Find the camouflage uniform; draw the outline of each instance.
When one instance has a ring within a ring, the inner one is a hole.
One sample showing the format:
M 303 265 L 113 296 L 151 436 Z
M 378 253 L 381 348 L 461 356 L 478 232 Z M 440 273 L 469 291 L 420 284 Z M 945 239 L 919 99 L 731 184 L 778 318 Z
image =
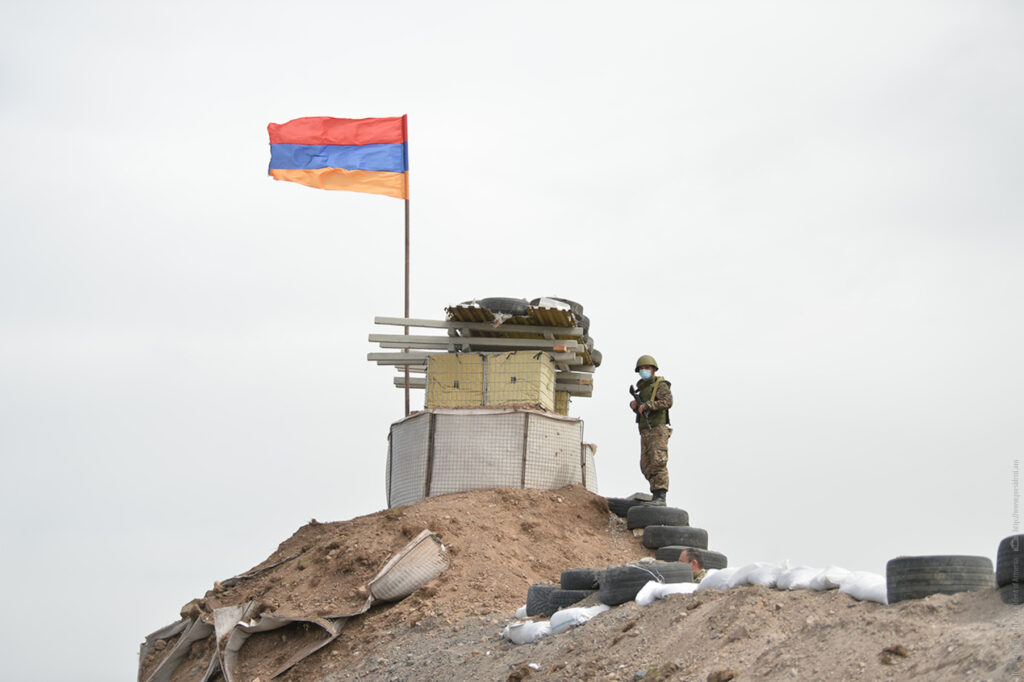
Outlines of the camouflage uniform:
M 694 583 L 700 583 L 706 576 L 706 569 L 701 569 L 698 573 L 694 575 Z
M 671 427 L 669 423 L 669 409 L 673 403 L 670 382 L 656 376 L 646 380 L 641 380 L 638 384 L 641 399 L 645 407 L 643 414 L 638 414 L 636 419 L 640 433 L 641 447 L 640 467 L 643 474 L 649 482 L 650 490 L 669 490 L 669 480 L 667 467 L 668 459 L 668 441 L 671 434 Z

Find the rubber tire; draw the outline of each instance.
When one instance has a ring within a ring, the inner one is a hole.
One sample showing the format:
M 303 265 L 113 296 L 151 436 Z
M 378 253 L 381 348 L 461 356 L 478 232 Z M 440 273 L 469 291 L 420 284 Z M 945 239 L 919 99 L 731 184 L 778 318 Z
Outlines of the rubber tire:
M 560 585 L 563 590 L 594 590 L 598 589 L 600 578 L 601 570 L 597 569 L 583 568 L 576 568 L 563 571 L 560 578 Z
M 543 584 L 532 584 L 528 590 L 526 608 L 527 616 L 548 615 L 553 612 L 550 601 L 550 595 L 554 590 L 559 589 L 557 585 Z
M 1024 582 L 1012 582 L 999 588 L 1000 598 L 1004 604 L 1011 605 L 1019 605 L 1024 604 Z
M 569 607 L 589 597 L 598 591 L 595 589 L 556 589 L 549 594 L 548 597 L 551 607 L 553 613 L 559 609 Z
M 728 567 L 728 558 L 722 553 L 705 549 L 695 548 L 700 550 L 704 558 L 705 569 L 722 569 Z M 656 549 L 655 560 L 666 561 L 678 561 L 681 553 L 683 549 L 689 549 L 690 547 L 675 545 L 669 545 Z
M 590 317 L 581 314 L 576 316 L 578 324 L 576 325 L 581 327 L 584 336 L 589 335 L 590 327 Z
M 1024 535 L 1019 534 L 1004 538 L 999 544 L 997 554 L 996 581 L 998 586 L 1002 587 L 1014 582 L 1024 583 Z
M 600 367 L 603 359 L 603 354 L 599 350 L 595 349 L 589 352 L 591 359 L 594 367 Z
M 582 343 L 586 349 L 588 353 L 593 351 L 594 345 L 593 339 L 590 336 L 584 335 L 581 339 L 580 343 Z
M 529 305 L 524 299 L 520 299 L 505 297 L 489 297 L 476 301 L 480 306 L 496 314 L 505 314 L 519 316 L 525 316 L 529 314 Z
M 626 518 L 629 510 L 630 509 L 638 505 L 642 505 L 644 501 L 625 498 L 606 498 L 609 506 L 609 510 L 614 514 L 622 518 Z
M 954 594 L 962 592 L 981 590 L 995 587 L 995 579 L 991 560 L 986 557 L 954 555 L 900 557 L 890 560 L 886 565 L 887 600 L 890 605 L 904 600 L 919 599 L 935 594 Z
M 689 565 L 677 562 L 656 562 L 643 565 L 632 565 L 611 567 L 602 572 L 599 591 L 601 603 L 611 606 L 618 605 L 633 600 L 642 587 L 652 579 L 664 583 L 678 583 L 693 582 L 693 574 Z
M 689 526 L 689 520 L 688 513 L 684 510 L 672 507 L 650 506 L 635 506 L 627 511 L 627 529 L 643 528 L 654 525 Z
M 643 543 L 646 548 L 657 549 L 669 545 L 680 545 L 702 549 L 707 549 L 708 543 L 708 535 L 706 530 L 687 526 L 657 525 L 646 526 L 643 535 Z

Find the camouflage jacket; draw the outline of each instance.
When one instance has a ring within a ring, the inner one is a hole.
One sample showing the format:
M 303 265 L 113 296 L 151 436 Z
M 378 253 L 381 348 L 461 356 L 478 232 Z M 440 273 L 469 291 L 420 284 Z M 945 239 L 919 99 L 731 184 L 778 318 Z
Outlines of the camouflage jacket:
M 646 429 L 649 423 L 651 427 L 661 425 L 670 424 L 669 411 L 673 403 L 670 382 L 661 377 L 654 376 L 650 379 L 640 380 L 637 385 L 644 410 L 643 414 L 637 414 L 636 422 L 641 429 Z M 655 391 L 655 384 L 657 394 L 653 395 Z

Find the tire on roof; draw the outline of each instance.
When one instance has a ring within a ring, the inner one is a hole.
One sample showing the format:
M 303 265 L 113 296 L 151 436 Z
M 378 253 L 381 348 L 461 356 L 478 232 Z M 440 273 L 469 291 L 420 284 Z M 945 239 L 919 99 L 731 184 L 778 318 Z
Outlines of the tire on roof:
M 519 316 L 524 316 L 529 314 L 529 305 L 525 299 L 521 299 L 505 297 L 489 297 L 476 301 L 480 306 L 496 314 L 503 314 Z

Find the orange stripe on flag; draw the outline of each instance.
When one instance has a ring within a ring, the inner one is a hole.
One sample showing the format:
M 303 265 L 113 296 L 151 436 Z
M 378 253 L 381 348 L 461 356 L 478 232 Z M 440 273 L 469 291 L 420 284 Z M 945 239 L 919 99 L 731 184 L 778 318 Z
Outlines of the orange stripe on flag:
M 379 194 L 404 199 L 409 198 L 407 173 L 322 168 L 320 169 L 270 169 L 269 174 L 277 180 L 289 181 L 320 189 L 352 191 Z

